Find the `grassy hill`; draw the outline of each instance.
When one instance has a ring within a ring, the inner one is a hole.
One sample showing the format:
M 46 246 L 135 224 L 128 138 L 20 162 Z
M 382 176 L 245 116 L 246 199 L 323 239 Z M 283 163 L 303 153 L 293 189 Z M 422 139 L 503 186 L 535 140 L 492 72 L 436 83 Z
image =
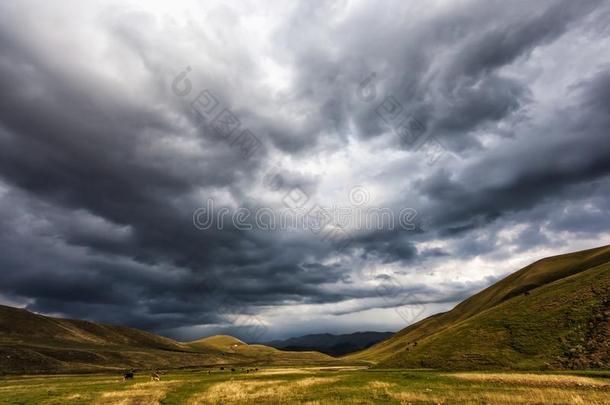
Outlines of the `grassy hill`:
M 260 345 L 249 345 L 231 336 L 215 336 L 189 343 L 182 343 L 133 328 L 101 324 L 86 321 L 62 319 L 38 315 L 23 309 L 0 306 L 0 374 L 74 373 L 131 369 L 160 369 L 198 367 L 221 365 L 280 365 L 299 364 L 324 365 L 342 363 L 332 357 L 315 352 L 291 353 Z M 235 349 L 234 345 L 240 345 L 239 351 Z
M 189 346 L 194 347 L 208 347 L 210 346 L 218 348 L 230 350 L 237 346 L 246 345 L 246 343 L 232 336 L 226 335 L 216 335 L 204 338 L 188 343 Z
M 364 351 L 345 358 L 371 361 L 382 367 L 422 367 L 459 369 L 502 368 L 522 369 L 537 368 L 610 368 L 610 246 L 583 251 L 547 258 L 533 263 L 459 304 L 451 311 L 431 316 L 404 329 L 391 338 Z
M 297 352 L 280 350 L 272 347 L 258 344 L 247 344 L 240 340 L 234 337 L 225 335 L 214 336 L 194 341 L 187 344 L 190 347 L 196 350 L 204 349 L 205 350 L 216 349 L 227 355 L 237 356 L 242 359 L 242 363 L 257 362 L 262 362 L 266 364 L 283 365 L 314 364 L 319 364 L 332 363 L 334 359 L 328 355 L 313 351 L 301 351 Z
M 9 307 L 0 305 L 0 338 L 3 343 L 28 343 L 73 345 L 71 344 L 88 345 L 118 345 L 135 346 L 167 350 L 183 350 L 184 346 L 170 339 L 132 328 L 94 323 L 86 321 L 55 318 L 35 314 L 23 309 Z

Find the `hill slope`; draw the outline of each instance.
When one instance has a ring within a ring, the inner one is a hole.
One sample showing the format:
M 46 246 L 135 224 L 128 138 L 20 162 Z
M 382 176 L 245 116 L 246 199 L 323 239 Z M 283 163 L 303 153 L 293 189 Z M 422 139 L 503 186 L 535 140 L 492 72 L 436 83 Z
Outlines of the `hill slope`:
M 346 357 L 374 362 L 380 366 L 454 368 L 584 368 L 609 367 L 610 305 L 610 246 L 542 259 L 524 268 L 459 304 L 453 310 L 427 318 L 400 331 L 393 337 L 362 352 Z
M 29 343 L 70 345 L 75 344 L 88 345 L 116 345 L 137 346 L 155 349 L 172 350 L 184 350 L 183 346 L 173 340 L 132 328 L 94 323 L 86 321 L 55 318 L 35 314 L 23 309 L 0 305 L 0 338 L 3 343 Z
M 282 365 L 295 363 L 304 364 L 336 364 L 338 360 L 317 352 L 291 353 L 260 345 L 248 345 L 231 336 L 216 336 L 190 343 L 182 343 L 133 328 L 101 324 L 86 321 L 62 319 L 38 315 L 23 309 L 0 306 L 0 374 L 21 374 L 87 372 L 110 370 L 196 367 L 233 364 Z M 241 350 L 235 350 L 231 346 L 237 343 L 241 345 Z
M 314 351 L 286 351 L 263 345 L 257 344 L 247 344 L 240 340 L 234 337 L 225 335 L 218 335 L 206 338 L 187 343 L 187 345 L 195 350 L 207 350 L 214 349 L 218 350 L 225 355 L 237 356 L 243 359 L 243 363 L 252 362 L 263 362 L 267 364 L 282 365 L 294 365 L 318 363 L 322 364 L 332 362 L 333 358 L 325 354 Z
M 343 355 L 365 349 L 383 340 L 393 336 L 393 332 L 356 332 L 356 333 L 336 335 L 327 333 L 323 334 L 314 334 L 291 338 L 284 340 L 276 340 L 265 344 L 280 349 L 302 351 L 313 350 L 335 356 Z
M 208 337 L 204 338 L 188 343 L 191 347 L 201 347 L 210 346 L 218 348 L 230 348 L 239 345 L 246 345 L 246 343 L 232 336 L 226 335 L 215 335 Z

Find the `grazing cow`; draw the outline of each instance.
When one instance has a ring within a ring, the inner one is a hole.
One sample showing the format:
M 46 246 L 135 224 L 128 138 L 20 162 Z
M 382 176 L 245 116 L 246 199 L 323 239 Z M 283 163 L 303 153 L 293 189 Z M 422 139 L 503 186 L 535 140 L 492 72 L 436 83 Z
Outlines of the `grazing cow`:
M 134 376 L 134 372 L 132 371 L 128 371 L 123 374 L 123 379 L 124 381 L 129 380 L 133 380 Z
M 220 370 L 223 371 L 224 371 L 224 367 L 220 367 Z
M 160 381 L 160 376 L 157 372 L 153 372 L 152 374 L 151 372 L 151 381 Z
M 231 372 L 235 372 L 235 369 L 233 368 L 231 368 Z

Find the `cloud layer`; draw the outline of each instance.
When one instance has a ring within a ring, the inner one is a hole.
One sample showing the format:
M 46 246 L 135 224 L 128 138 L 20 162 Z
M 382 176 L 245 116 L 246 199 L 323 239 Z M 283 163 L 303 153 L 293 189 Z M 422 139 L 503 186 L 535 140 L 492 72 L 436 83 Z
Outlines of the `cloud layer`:
M 53 2 L 27 1 L 0 4 L 0 239 L 2 243 L 0 301 L 40 312 L 136 326 L 186 340 L 222 330 L 254 341 L 303 333 L 398 329 L 421 317 L 445 309 L 521 266 L 546 255 L 609 243 L 610 155 L 610 7 L 602 1 L 527 1 L 393 2 L 338 1 L 334 2 L 220 3 Z M 339 246 L 311 229 L 274 230 L 244 229 L 227 220 L 221 229 L 196 229 L 192 214 L 211 198 L 217 207 L 286 210 L 295 189 L 306 195 L 305 207 L 383 208 L 396 215 L 408 208 L 413 227 L 370 229 L 348 225 L 349 244 Z M 225 137 L 212 116 L 202 122 L 190 103 L 203 92 L 241 124 L 234 134 Z M 235 138 L 246 129 L 261 143 L 255 151 Z M 388 100 L 416 127 L 392 120 Z

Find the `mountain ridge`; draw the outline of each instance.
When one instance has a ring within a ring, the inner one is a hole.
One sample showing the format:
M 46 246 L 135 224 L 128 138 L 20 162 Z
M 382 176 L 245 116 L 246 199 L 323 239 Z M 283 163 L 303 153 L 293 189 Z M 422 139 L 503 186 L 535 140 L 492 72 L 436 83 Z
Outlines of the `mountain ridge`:
M 311 334 L 280 340 L 275 340 L 265 343 L 266 345 L 280 349 L 300 351 L 314 350 L 323 353 L 335 356 L 340 356 L 365 349 L 379 342 L 392 336 L 393 332 L 362 331 L 345 334 L 335 334 L 327 333 Z

